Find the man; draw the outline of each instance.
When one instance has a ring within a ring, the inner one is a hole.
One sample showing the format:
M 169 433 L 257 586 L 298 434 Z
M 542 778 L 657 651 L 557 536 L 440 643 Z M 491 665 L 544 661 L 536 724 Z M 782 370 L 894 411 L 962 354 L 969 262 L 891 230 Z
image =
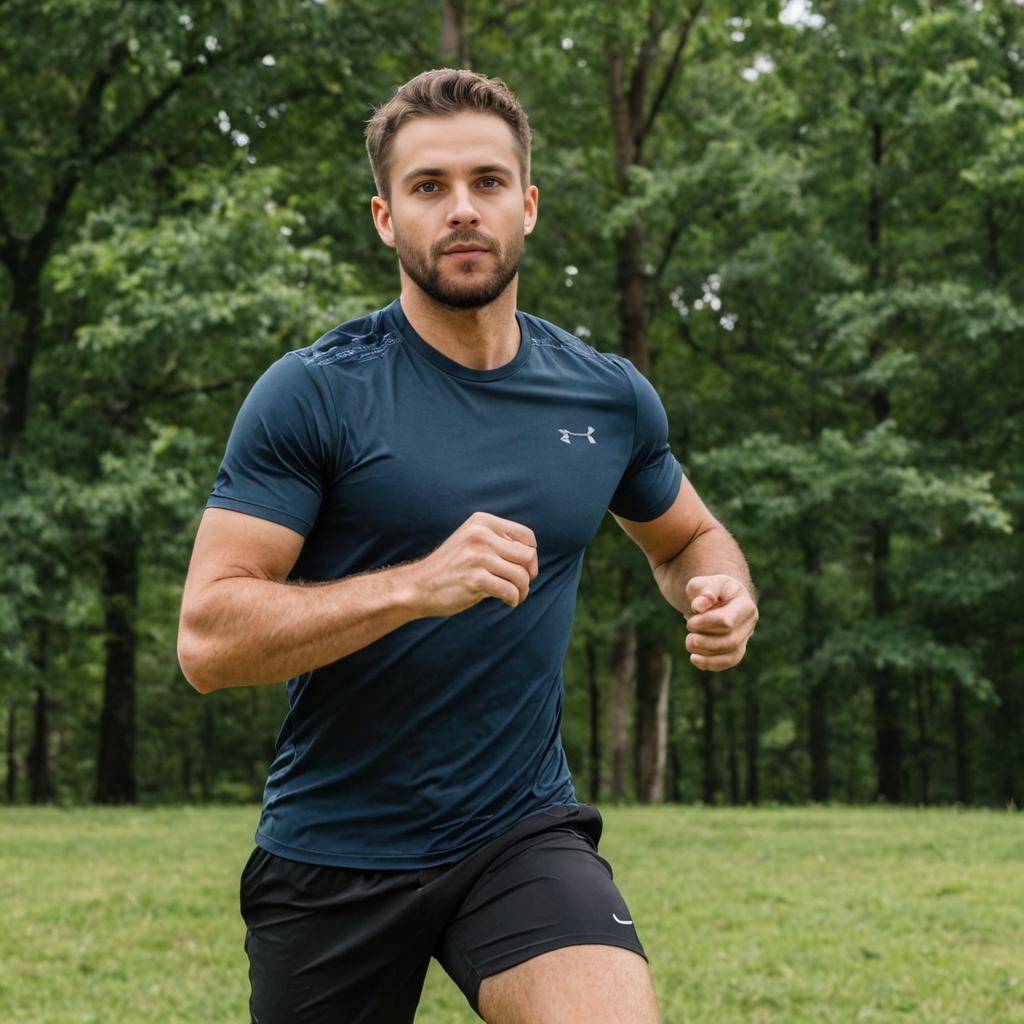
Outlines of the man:
M 466 71 L 427 71 L 399 88 L 368 124 L 367 145 L 378 191 L 371 204 L 375 229 L 400 260 L 401 298 L 280 359 L 259 379 L 240 411 L 197 537 L 183 599 L 178 655 L 187 678 L 200 692 L 288 679 L 289 709 L 271 765 L 254 849 L 240 880 L 255 1023 L 410 1024 L 430 956 L 436 956 L 481 1016 L 493 1024 L 649 1023 L 659 1020 L 650 973 L 632 918 L 597 847 L 602 823 L 596 809 L 577 802 L 561 745 L 562 678 L 583 552 L 609 508 L 646 554 L 665 598 L 688 619 L 686 648 L 698 668 L 721 671 L 740 661 L 757 616 L 746 564 L 737 544 L 705 508 L 668 449 L 666 416 L 654 390 L 625 358 L 596 352 L 563 330 L 516 310 L 517 272 L 525 237 L 536 225 L 539 191 L 530 183 L 528 119 L 504 83 Z

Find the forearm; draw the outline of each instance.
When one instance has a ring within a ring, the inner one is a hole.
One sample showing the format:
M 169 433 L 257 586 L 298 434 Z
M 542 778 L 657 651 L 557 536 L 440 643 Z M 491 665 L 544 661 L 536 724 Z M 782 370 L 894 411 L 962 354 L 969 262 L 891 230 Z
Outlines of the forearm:
M 722 524 L 716 523 L 697 535 L 673 558 L 654 568 L 654 576 L 665 599 L 687 618 L 693 613 L 686 592 L 688 580 L 698 576 L 724 575 L 734 578 L 744 586 L 756 604 L 757 597 L 746 560 L 737 542 Z
M 399 566 L 323 584 L 303 585 L 245 576 L 211 581 L 183 607 L 178 646 L 180 664 L 190 683 L 202 693 L 224 688 L 280 682 L 349 655 L 422 615 L 410 566 Z

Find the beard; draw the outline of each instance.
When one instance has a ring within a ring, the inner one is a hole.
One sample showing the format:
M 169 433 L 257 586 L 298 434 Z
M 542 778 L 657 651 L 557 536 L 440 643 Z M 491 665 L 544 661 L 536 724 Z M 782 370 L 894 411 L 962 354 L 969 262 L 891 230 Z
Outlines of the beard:
M 524 249 L 523 237 L 503 248 L 493 238 L 489 241 L 472 231 L 457 230 L 444 240 L 432 246 L 427 254 L 407 244 L 396 229 L 394 233 L 395 246 L 401 266 L 418 287 L 434 301 L 456 309 L 475 309 L 488 305 L 500 296 L 516 276 Z M 441 265 L 445 249 L 460 243 L 477 243 L 490 249 L 487 257 L 494 261 L 494 269 L 484 275 L 474 264 L 478 261 L 456 262 L 447 278 L 442 272 Z

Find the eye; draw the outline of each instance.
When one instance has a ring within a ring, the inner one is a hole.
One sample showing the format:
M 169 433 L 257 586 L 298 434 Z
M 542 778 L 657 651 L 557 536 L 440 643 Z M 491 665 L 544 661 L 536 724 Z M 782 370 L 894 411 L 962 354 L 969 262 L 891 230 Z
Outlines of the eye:
M 503 184 L 501 180 L 493 176 L 489 176 L 480 179 L 480 184 L 489 189 L 499 187 Z
M 423 194 L 433 194 L 440 187 L 437 182 L 431 181 L 425 181 L 414 187 L 414 192 L 419 192 Z

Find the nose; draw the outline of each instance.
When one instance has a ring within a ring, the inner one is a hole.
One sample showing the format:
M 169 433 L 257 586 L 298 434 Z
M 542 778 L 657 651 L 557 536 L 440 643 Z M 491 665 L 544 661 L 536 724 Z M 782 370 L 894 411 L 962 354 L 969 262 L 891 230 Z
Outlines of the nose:
M 459 183 L 453 187 L 451 204 L 448 210 L 446 219 L 449 227 L 454 227 L 479 224 L 479 213 L 474 205 L 472 192 L 465 184 Z

